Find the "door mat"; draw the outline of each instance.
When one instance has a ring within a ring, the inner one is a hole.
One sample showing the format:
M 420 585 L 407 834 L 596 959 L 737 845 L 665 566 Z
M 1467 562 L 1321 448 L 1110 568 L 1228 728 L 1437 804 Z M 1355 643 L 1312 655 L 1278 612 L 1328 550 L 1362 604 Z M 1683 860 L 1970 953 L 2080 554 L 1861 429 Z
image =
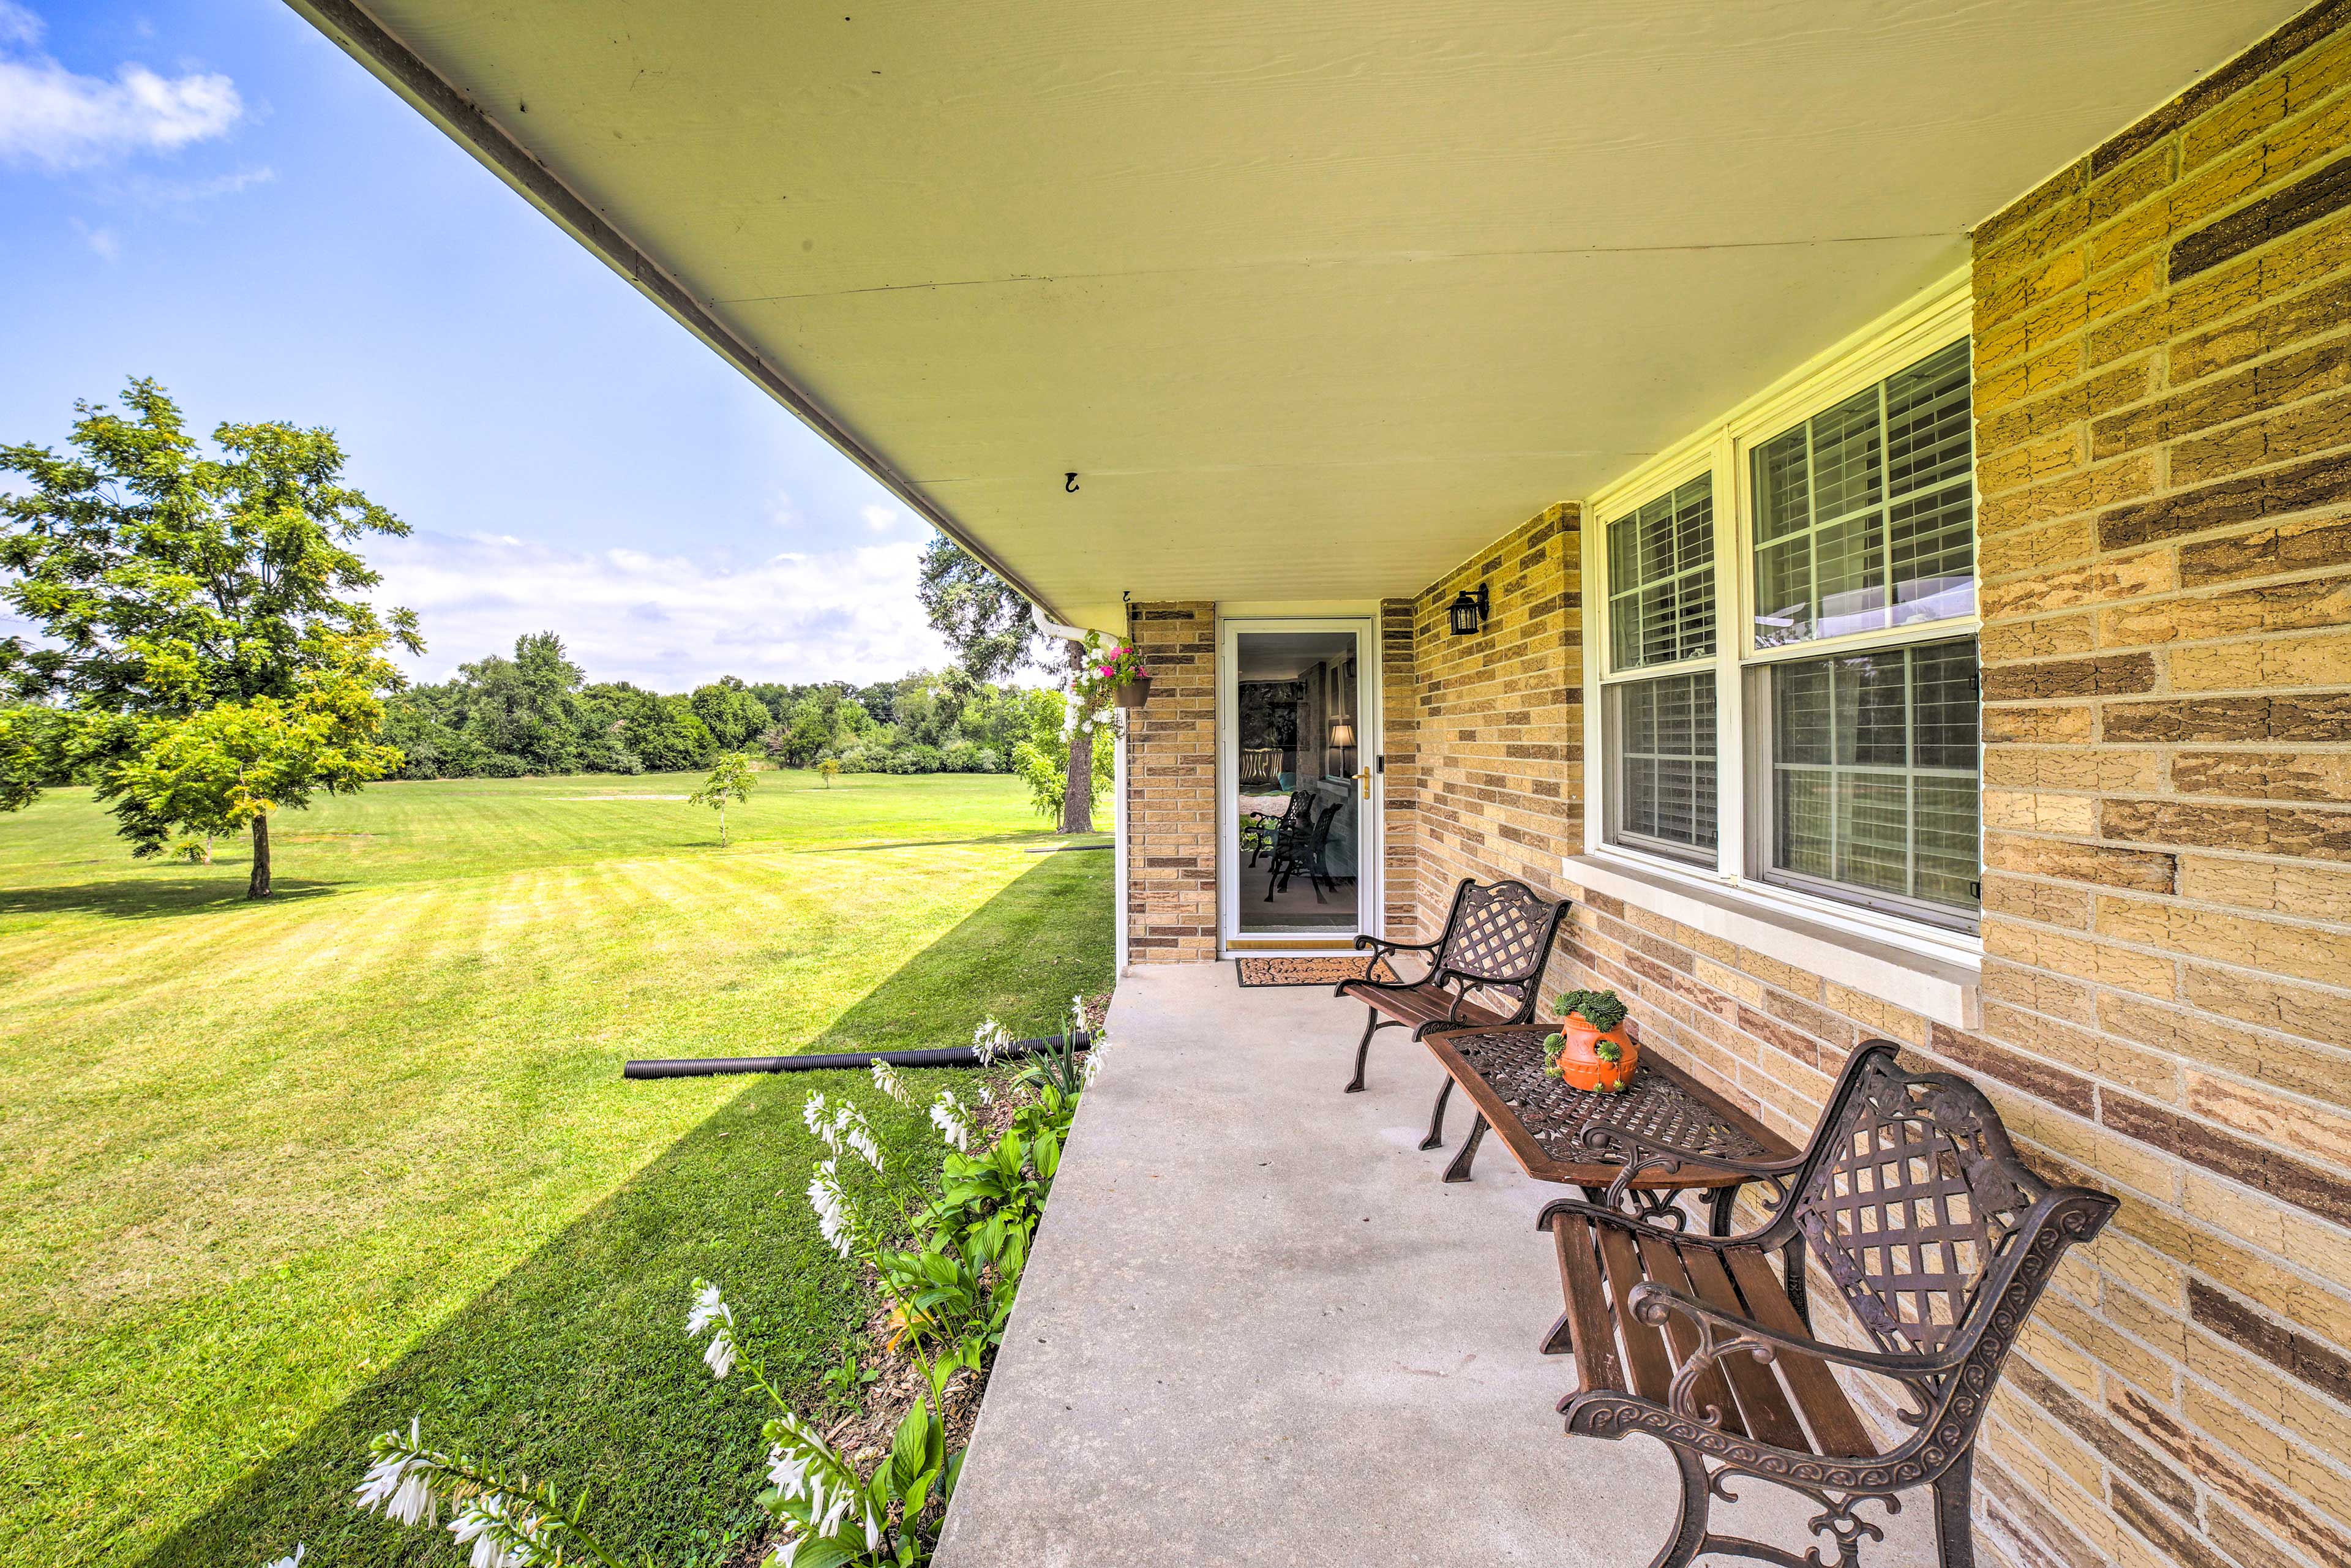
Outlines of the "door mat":
M 1266 987 L 1332 986 L 1348 979 L 1367 978 L 1392 982 L 1399 977 L 1384 956 L 1368 959 L 1361 954 L 1305 956 L 1243 956 L 1235 958 L 1239 985 L 1245 988 Z

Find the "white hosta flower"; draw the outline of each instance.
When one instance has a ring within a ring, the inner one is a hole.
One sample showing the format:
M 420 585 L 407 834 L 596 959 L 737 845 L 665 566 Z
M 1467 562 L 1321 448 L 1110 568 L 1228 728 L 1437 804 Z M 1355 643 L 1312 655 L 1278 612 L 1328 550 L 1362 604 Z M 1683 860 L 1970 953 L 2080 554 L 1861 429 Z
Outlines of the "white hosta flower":
M 306 1553 L 306 1546 L 299 1542 L 292 1553 L 266 1564 L 264 1568 L 299 1568 Z
M 1077 1035 L 1089 1032 L 1088 1019 L 1082 994 L 1072 995 L 1069 1027 L 1071 1033 L 1071 1042 L 1074 1045 Z
M 825 1144 L 831 1153 L 837 1155 L 841 1151 L 839 1137 L 827 1100 L 821 1092 L 811 1092 L 803 1106 L 802 1116 L 809 1132 Z
M 831 1124 L 832 1137 L 826 1139 L 830 1150 L 837 1156 L 844 1144 L 878 1173 L 884 1169 L 883 1155 L 863 1114 L 855 1105 L 844 1103 L 834 1113 Z
M 1000 1022 L 991 1016 L 974 1028 L 973 1046 L 977 1064 L 983 1067 L 990 1065 L 997 1057 L 1004 1053 L 1011 1042 L 1009 1033 Z
M 413 1416 L 411 1433 L 405 1446 L 395 1443 L 379 1448 L 378 1455 L 353 1494 L 354 1505 L 363 1511 L 379 1511 L 400 1525 L 410 1526 L 433 1522 L 437 1517 L 437 1500 L 432 1485 L 438 1468 L 422 1448 L 420 1421 Z
M 995 1103 L 992 1089 L 983 1081 L 976 1085 L 975 1092 L 977 1099 L 982 1106 L 992 1107 Z
M 694 1307 L 690 1312 L 686 1330 L 689 1336 L 697 1336 L 714 1322 L 721 1322 L 731 1326 L 734 1321 L 731 1308 L 724 1301 L 720 1286 L 697 1279 L 693 1287 L 697 1292 Z
M 949 1090 L 941 1090 L 928 1108 L 929 1118 L 944 1140 L 960 1152 L 967 1150 L 969 1138 L 968 1113 Z
M 804 1455 L 795 1452 L 789 1452 L 781 1447 L 770 1447 L 768 1481 L 786 1498 L 799 1498 L 804 1490 L 808 1461 Z
M 819 1222 L 820 1235 L 828 1246 L 845 1260 L 852 1256 L 855 1229 L 846 1199 L 838 1181 L 837 1159 L 830 1159 L 814 1167 L 807 1196 Z
M 705 1361 L 716 1379 L 724 1380 L 731 1371 L 737 1355 L 737 1346 L 728 1327 L 722 1324 L 714 1334 L 704 1354 Z
M 873 1058 L 871 1064 L 872 1076 L 877 1088 L 901 1105 L 911 1107 L 914 1102 L 912 1092 L 897 1071 L 886 1061 L 879 1058 Z
M 539 1561 L 538 1548 L 542 1521 L 528 1508 L 515 1508 L 503 1494 L 493 1493 L 470 1500 L 447 1526 L 458 1546 L 471 1545 L 470 1568 L 525 1568 Z

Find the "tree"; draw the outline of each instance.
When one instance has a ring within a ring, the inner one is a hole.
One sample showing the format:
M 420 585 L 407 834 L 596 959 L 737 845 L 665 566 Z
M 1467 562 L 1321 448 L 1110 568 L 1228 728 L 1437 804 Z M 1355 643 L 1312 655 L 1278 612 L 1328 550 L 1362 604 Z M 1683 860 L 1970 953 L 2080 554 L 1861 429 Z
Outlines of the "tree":
M 956 542 L 941 534 L 927 546 L 919 570 L 917 591 L 929 622 L 952 649 L 963 671 L 977 682 L 997 682 L 1037 660 L 1039 644 L 1045 641 L 1027 600 Z M 1093 726 L 1091 715 L 1080 715 L 1069 738 L 1066 772 L 1058 831 L 1064 833 L 1091 832 L 1094 763 Z M 1056 661 L 1066 681 L 1075 678 L 1085 654 L 1080 643 L 1063 640 Z
M 841 772 L 841 764 L 837 759 L 829 757 L 820 759 L 814 767 L 827 789 L 831 788 L 834 778 Z
M 586 677 L 580 668 L 569 660 L 559 636 L 551 631 L 517 637 L 512 660 L 496 655 L 460 667 L 460 679 L 469 689 L 465 731 L 485 751 L 515 758 L 520 772 L 559 773 L 571 771 L 579 765 L 581 716 L 578 693 Z
M 392 643 L 422 653 L 414 615 L 402 609 L 381 614 L 362 596 L 381 580 L 351 547 L 369 535 L 405 536 L 408 526 L 340 480 L 345 456 L 332 432 L 277 423 L 218 424 L 207 456 L 162 386 L 142 378 L 126 385 L 123 413 L 79 402 L 71 457 L 32 444 L 0 447 L 0 469 L 29 479 L 31 493 L 0 496 L 0 600 L 40 628 L 41 643 L 0 639 L 0 682 L 17 698 L 55 708 L 63 722 L 9 726 L 1 773 L 11 779 L 65 770 L 93 780 L 139 856 L 161 852 L 176 831 L 249 827 L 255 852 L 248 897 L 269 895 L 268 814 L 280 806 L 300 810 L 316 791 L 349 792 L 401 767 L 400 752 L 380 743 L 383 695 L 405 684 L 385 652 Z M 0 807 L 25 803 L 12 787 Z
M 770 724 L 771 714 L 737 677 L 725 676 L 717 682 L 695 689 L 689 699 L 695 715 L 700 718 L 717 746 L 726 750 L 739 750 Z
M 722 847 L 728 842 L 725 814 L 726 804 L 730 800 L 746 802 L 756 783 L 747 754 L 735 751 L 721 754 L 716 760 L 716 766 L 702 788 L 690 797 L 691 803 L 716 809 Z

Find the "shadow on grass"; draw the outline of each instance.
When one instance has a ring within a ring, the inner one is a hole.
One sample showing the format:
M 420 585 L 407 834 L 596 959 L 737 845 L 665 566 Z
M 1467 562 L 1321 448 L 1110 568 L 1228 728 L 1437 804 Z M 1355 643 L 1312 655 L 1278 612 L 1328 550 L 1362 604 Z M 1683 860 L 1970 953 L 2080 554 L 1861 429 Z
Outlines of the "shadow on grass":
M 765 1402 L 743 1374 L 715 1384 L 682 1329 L 695 1278 L 721 1280 L 782 1387 L 812 1412 L 816 1380 L 862 1322 L 864 1299 L 850 1269 L 823 1247 L 800 1191 L 821 1148 L 803 1130 L 798 1110 L 810 1089 L 851 1092 L 867 1109 L 894 1161 L 938 1155 L 923 1116 L 891 1106 L 860 1072 L 814 1072 L 757 1079 L 586 1214 L 434 1329 L 394 1364 L 154 1547 L 142 1568 L 205 1568 L 261 1563 L 306 1542 L 319 1565 L 456 1563 L 445 1531 L 399 1529 L 349 1506 L 371 1437 L 420 1416 L 426 1439 L 596 1491 L 592 1521 L 606 1544 L 671 1565 L 718 1562 L 727 1540 L 753 1528 Z M 1109 989 L 1113 917 L 1104 868 L 1050 856 L 913 958 L 799 1050 L 808 1053 L 960 1042 L 990 1012 L 1019 1027 L 1057 1013 L 1072 992 Z M 652 1081 L 632 1092 L 659 1094 L 670 1086 Z
M 246 904 L 245 872 L 233 876 L 145 876 L 133 873 L 113 880 L 68 885 L 0 888 L 0 915 L 89 913 L 132 919 L 176 916 Z M 273 892 L 266 903 L 276 904 L 330 896 L 341 883 L 281 877 L 273 879 Z

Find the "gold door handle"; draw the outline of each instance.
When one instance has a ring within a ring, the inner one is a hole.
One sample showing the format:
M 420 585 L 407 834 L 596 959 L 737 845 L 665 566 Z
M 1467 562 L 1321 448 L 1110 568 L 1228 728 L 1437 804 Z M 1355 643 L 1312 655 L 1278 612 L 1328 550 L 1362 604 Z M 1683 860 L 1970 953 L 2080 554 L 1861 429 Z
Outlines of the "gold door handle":
M 1368 800 L 1371 795 L 1371 769 L 1367 767 L 1360 770 L 1358 777 L 1361 781 L 1364 800 Z

